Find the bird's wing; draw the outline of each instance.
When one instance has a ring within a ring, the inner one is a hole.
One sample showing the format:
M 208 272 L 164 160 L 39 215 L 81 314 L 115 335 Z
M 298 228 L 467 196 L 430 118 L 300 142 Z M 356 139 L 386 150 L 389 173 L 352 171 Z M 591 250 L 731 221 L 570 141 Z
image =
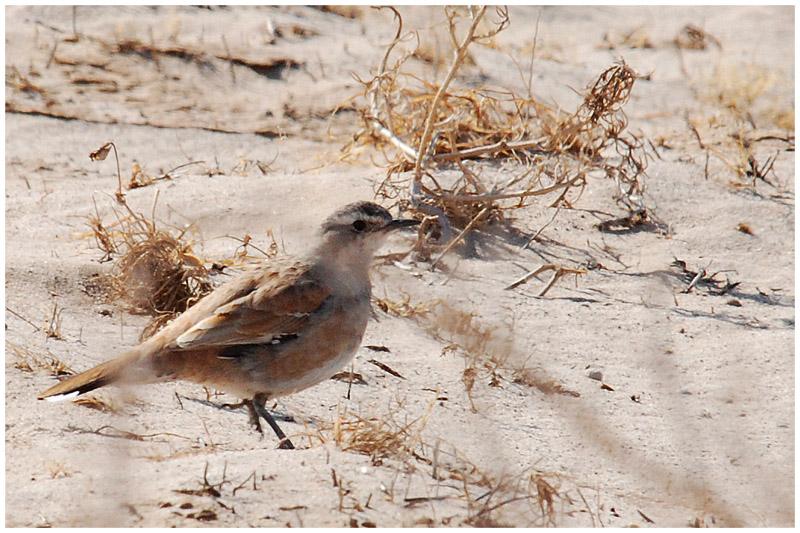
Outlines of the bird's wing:
M 329 295 L 329 291 L 309 275 L 308 269 L 298 262 L 288 267 L 264 271 L 255 278 L 255 286 L 247 293 L 222 303 L 207 316 L 178 336 L 174 342 L 175 348 L 183 350 L 190 349 L 268 343 L 277 336 L 297 334 L 305 324 L 309 316 L 320 307 Z

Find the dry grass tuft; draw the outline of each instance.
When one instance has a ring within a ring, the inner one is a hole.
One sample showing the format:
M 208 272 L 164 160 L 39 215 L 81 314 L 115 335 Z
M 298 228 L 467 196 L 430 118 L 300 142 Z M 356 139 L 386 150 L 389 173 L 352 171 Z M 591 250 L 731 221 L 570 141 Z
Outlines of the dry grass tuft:
M 46 96 L 46 91 L 42 88 L 30 81 L 30 78 L 21 73 L 17 67 L 11 66 L 6 70 L 6 85 L 10 86 L 19 91 L 30 93 L 35 93 L 42 97 Z
M 416 455 L 422 441 L 421 433 L 424 429 L 433 406 L 431 402 L 426 413 L 410 422 L 397 422 L 391 414 L 384 417 L 363 417 L 354 413 L 348 414 L 347 411 L 337 415 L 336 421 L 322 429 L 330 431 L 330 438 L 340 449 L 369 456 L 374 465 L 381 465 L 384 459 L 391 458 L 403 461 L 408 460 Z
M 373 465 L 396 470 L 395 481 L 381 485 L 381 491 L 390 502 L 400 496 L 394 485 L 401 476 L 410 484 L 412 476 L 433 490 L 432 482 L 438 490 L 445 487 L 456 491 L 449 495 L 410 497 L 406 494 L 402 499 L 406 508 L 446 499 L 459 502 L 464 506 L 462 525 L 482 526 L 507 524 L 555 525 L 557 516 L 556 501 L 571 503 L 567 495 L 561 493 L 556 475 L 529 468 L 520 469 L 515 475 L 494 475 L 466 458 L 457 448 L 440 439 L 432 443 L 424 441 L 422 434 L 436 401 L 431 401 L 423 415 L 409 422 L 398 422 L 396 418 L 403 408 L 402 404 L 392 405 L 389 414 L 367 417 L 340 412 L 332 423 L 321 426 L 315 436 L 323 443 L 333 441 L 340 449 L 369 456 Z M 347 509 L 362 510 L 363 506 L 351 494 L 348 483 L 332 468 L 333 486 L 339 491 L 340 511 Z M 451 525 L 452 518 L 442 519 L 441 525 Z M 354 501 L 352 505 L 344 505 L 345 495 Z M 436 521 L 425 521 L 430 525 L 436 525 Z
M 467 312 L 455 308 L 445 303 L 441 303 L 434 318 L 428 323 L 429 331 L 439 338 L 443 339 L 450 348 L 456 347 L 467 354 L 473 364 L 468 366 L 478 366 L 478 361 L 486 359 L 494 363 L 499 367 L 505 366 L 513 349 L 513 335 L 501 335 L 499 326 L 482 324 L 475 313 Z M 513 324 L 509 329 L 513 329 Z
M 686 24 L 676 36 L 673 41 L 676 47 L 680 49 L 697 50 L 705 50 L 708 46 L 712 44 L 721 49 L 721 44 L 718 39 L 701 28 L 692 24 Z
M 757 184 L 762 183 L 773 189 L 769 196 L 784 201 L 788 178 L 779 178 L 774 169 L 774 165 L 784 152 L 794 152 L 794 111 L 792 102 L 780 97 L 779 74 L 760 65 L 728 62 L 719 62 L 709 77 L 695 84 L 698 99 L 718 106 L 721 111 L 709 116 L 692 118 L 687 115 L 687 123 L 700 148 L 706 152 L 705 175 L 707 179 L 720 165 L 709 165 L 712 155 L 728 173 L 734 175 L 728 185 L 737 190 L 744 189 L 756 194 Z M 772 124 L 781 129 L 768 128 L 767 124 Z
M 463 523 L 476 527 L 508 527 L 507 523 L 518 525 L 522 523 L 533 526 L 544 527 L 553 527 L 557 525 L 557 513 L 556 504 L 558 500 L 571 504 L 572 502 L 567 494 L 562 494 L 556 484 L 559 476 L 534 469 L 525 469 L 514 475 L 504 475 L 494 477 L 483 474 L 482 480 L 486 490 L 478 497 L 468 498 L 468 514 Z
M 597 47 L 601 49 L 614 50 L 620 48 L 643 49 L 651 49 L 655 47 L 652 41 L 643 28 L 639 27 L 627 32 L 605 32 L 601 44 Z
M 98 242 L 110 239 L 119 254 L 117 258 L 110 278 L 111 296 L 123 298 L 135 312 L 146 313 L 157 318 L 143 331 L 142 338 L 149 337 L 168 321 L 187 309 L 211 290 L 211 284 L 208 279 L 208 272 L 203 263 L 193 252 L 192 243 L 184 241 L 184 231 L 174 233 L 157 228 L 154 220 L 129 210 L 126 216 L 118 217 L 117 231 L 97 238 Z
M 440 302 L 437 300 L 419 303 L 412 303 L 410 295 L 403 293 L 400 300 L 394 300 L 388 297 L 381 298 L 373 297 L 373 302 L 382 311 L 392 316 L 406 318 L 426 318 L 430 313 Z
M 776 77 L 773 72 L 762 66 L 750 63 L 737 63 L 723 62 L 716 66 L 713 73 L 703 86 L 708 88 L 699 95 L 706 100 L 729 110 L 738 116 L 752 122 L 752 109 L 757 100 L 765 94 L 776 82 Z
M 796 115 L 794 105 L 782 107 L 779 106 L 769 109 L 767 113 L 771 122 L 777 127 L 790 132 L 794 132 L 795 128 L 795 117 Z
M 74 370 L 56 356 L 49 352 L 45 356 L 40 354 L 20 345 L 6 341 L 7 352 L 13 355 L 17 359 L 14 363 L 14 367 L 24 372 L 33 372 L 37 370 L 45 370 L 50 376 L 59 377 L 69 376 L 75 374 Z
M 72 476 L 72 472 L 67 466 L 62 463 L 58 462 L 52 462 L 48 464 L 48 472 L 52 480 L 53 479 L 66 478 Z
M 518 369 L 514 370 L 512 377 L 514 383 L 523 385 L 534 388 L 545 394 L 560 394 L 575 397 L 580 397 L 579 393 L 566 388 L 555 379 L 548 377 L 533 369 L 523 367 Z
M 95 396 L 82 396 L 73 400 L 73 403 L 84 407 L 106 413 L 112 413 L 116 414 L 120 411 L 119 407 L 114 403 L 109 400 Z
M 325 5 L 319 7 L 320 10 L 327 13 L 331 13 L 349 19 L 360 19 L 364 16 L 363 8 L 359 6 L 337 5 Z

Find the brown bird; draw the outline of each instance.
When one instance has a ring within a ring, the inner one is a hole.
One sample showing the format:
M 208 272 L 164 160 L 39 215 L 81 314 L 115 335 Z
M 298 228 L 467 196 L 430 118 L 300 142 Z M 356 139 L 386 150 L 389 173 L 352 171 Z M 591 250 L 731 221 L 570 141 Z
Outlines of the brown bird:
M 371 287 L 368 272 L 373 256 L 390 231 L 419 224 L 414 220 L 393 218 L 387 210 L 371 202 L 357 202 L 340 209 L 322 224 L 319 243 L 305 256 L 270 261 L 216 289 L 156 334 L 121 356 L 64 380 L 43 392 L 38 399 L 58 400 L 70 398 L 110 384 L 139 384 L 183 380 L 207 385 L 244 398 L 253 423 L 260 432 L 259 415 L 266 420 L 279 438 L 281 448 L 294 448 L 265 407 L 267 400 L 302 390 L 330 378 L 350 361 L 360 345 L 370 314 Z

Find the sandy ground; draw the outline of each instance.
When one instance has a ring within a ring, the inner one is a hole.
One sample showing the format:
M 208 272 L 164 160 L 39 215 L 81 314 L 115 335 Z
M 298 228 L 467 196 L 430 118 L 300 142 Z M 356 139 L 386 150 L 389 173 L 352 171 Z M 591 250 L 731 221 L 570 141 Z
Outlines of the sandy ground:
M 723 140 L 738 129 L 717 96 L 722 83 L 763 88 L 746 97 L 750 134 L 786 138 L 785 112 L 793 113 L 793 8 L 511 8 L 511 24 L 492 48 L 477 46 L 459 84 L 479 81 L 520 91 L 520 74 L 507 54 L 530 52 L 537 17 L 541 15 L 533 82 L 535 96 L 574 110 L 580 89 L 620 56 L 651 79 L 638 81 L 626 109 L 632 129 L 653 138 L 661 156 L 648 167 L 648 200 L 668 230 L 600 232 L 597 223 L 622 214 L 612 202 L 613 183 L 593 179 L 573 210 L 562 210 L 527 251 L 501 233 L 477 235 L 474 254 L 449 254 L 442 272 L 419 262 L 375 267 L 374 296 L 423 305 L 439 299 L 494 333 L 488 349 L 507 358 L 502 369 L 478 366 L 470 400 L 463 379 L 467 359 L 461 351 L 443 350 L 449 343 L 467 344 L 434 313 L 407 319 L 377 310 L 362 344 L 387 347 L 389 352 L 360 348 L 353 367 L 365 383 L 330 381 L 277 402 L 276 412 L 294 417 L 281 423 L 301 449 L 276 451 L 271 435 L 262 439 L 248 426 L 246 412 L 216 407 L 237 398 L 207 394 L 201 387 L 183 382 L 100 393 L 118 412 L 104 412 L 73 404 L 36 402 L 35 394 L 53 383 L 52 359 L 82 371 L 134 344 L 147 320 L 93 295 L 86 285 L 92 274 L 109 270 L 85 225 L 95 206 L 107 221 L 116 184 L 114 161 L 90 162 L 87 154 L 113 139 L 126 178 L 134 161 L 152 175 L 198 159 L 175 178 L 126 193 L 132 207 L 149 212 L 158 189 L 157 219 L 164 224 L 195 224 L 196 252 L 207 259 L 231 257 L 239 243 L 224 236 L 249 234 L 262 247 L 271 229 L 289 254 L 306 248 L 320 219 L 349 201 L 369 198 L 384 172 L 365 155 L 355 163 L 336 163 L 340 149 L 361 125 L 357 113 L 345 110 L 329 121 L 327 116 L 346 98 L 360 91 L 350 72 L 368 77 L 395 31 L 389 13 L 360 8 L 353 18 L 309 8 L 79 8 L 73 24 L 71 8 L 8 7 L 6 14 L 6 524 L 10 526 L 387 526 L 484 524 L 585 526 L 791 526 L 794 522 L 794 143 L 769 138 L 754 145 L 758 162 L 777 155 L 769 180 L 749 189 L 732 186 L 739 178 L 715 156 L 709 164 L 685 118 L 689 112 L 707 141 L 732 158 Z M 415 455 L 371 456 L 336 441 L 333 422 L 358 416 L 395 429 L 408 425 Z M 535 280 L 508 292 L 506 285 L 547 261 L 574 267 L 602 264 L 577 280 L 563 279 L 543 298 L 536 297 L 544 282 Z M 688 284 L 671 265 L 675 259 L 741 283 L 724 296 Z M 515 213 L 510 223 L 524 243 L 554 216 L 545 199 Z M 702 27 L 722 45 L 679 54 L 671 40 L 689 22 Z M 440 9 L 402 8 L 407 27 L 442 32 Z M 523 367 L 575 394 L 546 393 L 513 379 Z M 134 47 L 110 54 L 108 44 L 136 41 L 178 50 L 153 56 Z M 650 47 L 601 46 L 637 29 L 648 38 Z M 45 334 L 56 304 L 60 310 L 60 339 Z M 397 236 L 386 251 L 407 250 L 411 238 Z M 730 65 L 728 78 L 714 77 L 718 65 Z M 369 360 L 378 360 L 402 376 L 389 374 Z M 269 164 L 264 173 L 246 160 Z M 736 230 L 744 222 L 753 234 Z

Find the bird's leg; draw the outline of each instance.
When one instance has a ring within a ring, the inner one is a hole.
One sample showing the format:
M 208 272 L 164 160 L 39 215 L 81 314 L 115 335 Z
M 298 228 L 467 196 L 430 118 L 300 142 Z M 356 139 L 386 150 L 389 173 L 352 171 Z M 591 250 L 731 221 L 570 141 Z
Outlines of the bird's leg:
M 253 400 L 243 400 L 241 403 L 247 407 L 249 412 L 249 419 L 250 423 L 254 426 L 257 431 L 263 435 L 263 431 L 259 420 L 259 416 L 254 406 Z
M 257 394 L 250 403 L 256 413 L 260 416 L 265 419 L 280 440 L 279 447 L 281 449 L 294 449 L 294 446 L 289 439 L 283 432 L 265 407 L 267 399 L 265 395 Z

